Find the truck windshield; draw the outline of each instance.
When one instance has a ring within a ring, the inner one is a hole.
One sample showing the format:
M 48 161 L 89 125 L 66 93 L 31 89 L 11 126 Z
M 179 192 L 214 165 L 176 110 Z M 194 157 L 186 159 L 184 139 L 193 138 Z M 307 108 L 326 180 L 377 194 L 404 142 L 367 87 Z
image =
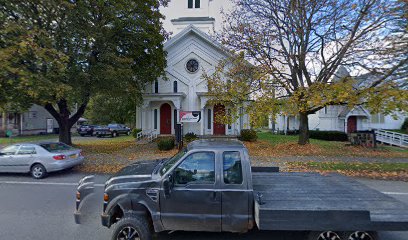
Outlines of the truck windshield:
M 184 156 L 188 149 L 184 148 L 183 149 L 171 158 L 165 162 L 160 170 L 160 174 L 161 176 L 165 174 L 178 160 Z

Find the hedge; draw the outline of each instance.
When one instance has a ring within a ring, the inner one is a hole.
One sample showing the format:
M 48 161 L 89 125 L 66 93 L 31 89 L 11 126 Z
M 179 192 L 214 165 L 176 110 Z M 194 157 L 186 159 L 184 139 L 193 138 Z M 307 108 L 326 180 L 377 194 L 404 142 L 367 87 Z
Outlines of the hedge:
M 310 138 L 315 139 L 325 140 L 330 141 L 348 141 L 348 136 L 346 133 L 338 131 L 319 131 L 311 130 L 309 131 L 310 135 Z
M 184 139 L 186 142 L 190 142 L 195 140 L 199 138 L 198 137 L 195 133 L 191 132 L 190 132 L 186 134 L 185 133 Z
M 241 130 L 241 133 L 239 137 L 237 138 L 242 141 L 246 141 L 253 142 L 257 140 L 257 134 L 255 130 L 251 129 L 245 129 Z
M 168 137 L 164 138 L 161 138 L 157 139 L 157 143 L 158 147 L 159 150 L 164 151 L 172 150 L 173 149 L 175 145 L 175 141 L 174 137 Z

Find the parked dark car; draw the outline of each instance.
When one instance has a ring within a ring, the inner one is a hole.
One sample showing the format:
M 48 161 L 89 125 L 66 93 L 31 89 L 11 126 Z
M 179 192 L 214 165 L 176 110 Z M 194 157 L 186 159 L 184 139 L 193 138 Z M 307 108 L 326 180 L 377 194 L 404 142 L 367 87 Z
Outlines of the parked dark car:
M 307 240 L 377 240 L 375 231 L 383 230 L 400 231 L 408 231 L 408 206 L 395 199 L 344 176 L 334 174 L 326 176 L 315 173 L 302 173 L 280 172 L 274 167 L 251 167 L 248 151 L 240 141 L 212 140 L 195 140 L 172 158 L 153 161 L 142 161 L 125 167 L 105 183 L 102 219 L 102 225 L 109 227 L 114 226 L 112 239 L 151 240 L 153 232 L 174 231 L 246 232 L 252 229 L 286 231 L 301 231 L 308 234 Z M 89 176 L 82 179 L 79 183 L 76 195 L 76 204 L 75 221 L 80 222 L 80 209 L 87 197 L 93 188 L 93 177 Z
M 77 128 L 78 135 L 79 133 L 81 137 L 82 136 L 87 136 L 85 135 L 93 136 L 94 134 L 95 127 L 96 128 L 100 126 L 92 125 L 82 125 Z
M 109 124 L 109 125 L 96 128 L 94 130 L 97 137 L 107 136 L 116 137 L 122 134 L 130 135 L 131 131 L 131 129 L 126 126 L 122 124 Z

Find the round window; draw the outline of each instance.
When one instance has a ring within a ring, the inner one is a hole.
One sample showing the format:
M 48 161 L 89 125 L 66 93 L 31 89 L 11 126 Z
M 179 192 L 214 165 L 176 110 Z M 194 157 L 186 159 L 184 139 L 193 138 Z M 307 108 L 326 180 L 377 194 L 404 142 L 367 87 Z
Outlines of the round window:
M 186 66 L 187 70 L 192 73 L 195 73 L 198 69 L 199 65 L 198 61 L 194 59 L 191 59 L 187 61 Z

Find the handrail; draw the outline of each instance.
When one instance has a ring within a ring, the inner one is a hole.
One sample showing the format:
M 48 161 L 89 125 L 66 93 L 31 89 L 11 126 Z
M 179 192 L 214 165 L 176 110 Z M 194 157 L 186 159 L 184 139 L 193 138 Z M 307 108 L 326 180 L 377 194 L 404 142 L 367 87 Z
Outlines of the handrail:
M 408 147 L 408 134 L 404 134 L 390 131 L 380 129 L 376 129 L 378 130 L 375 130 L 376 138 L 377 141 L 401 147 Z

